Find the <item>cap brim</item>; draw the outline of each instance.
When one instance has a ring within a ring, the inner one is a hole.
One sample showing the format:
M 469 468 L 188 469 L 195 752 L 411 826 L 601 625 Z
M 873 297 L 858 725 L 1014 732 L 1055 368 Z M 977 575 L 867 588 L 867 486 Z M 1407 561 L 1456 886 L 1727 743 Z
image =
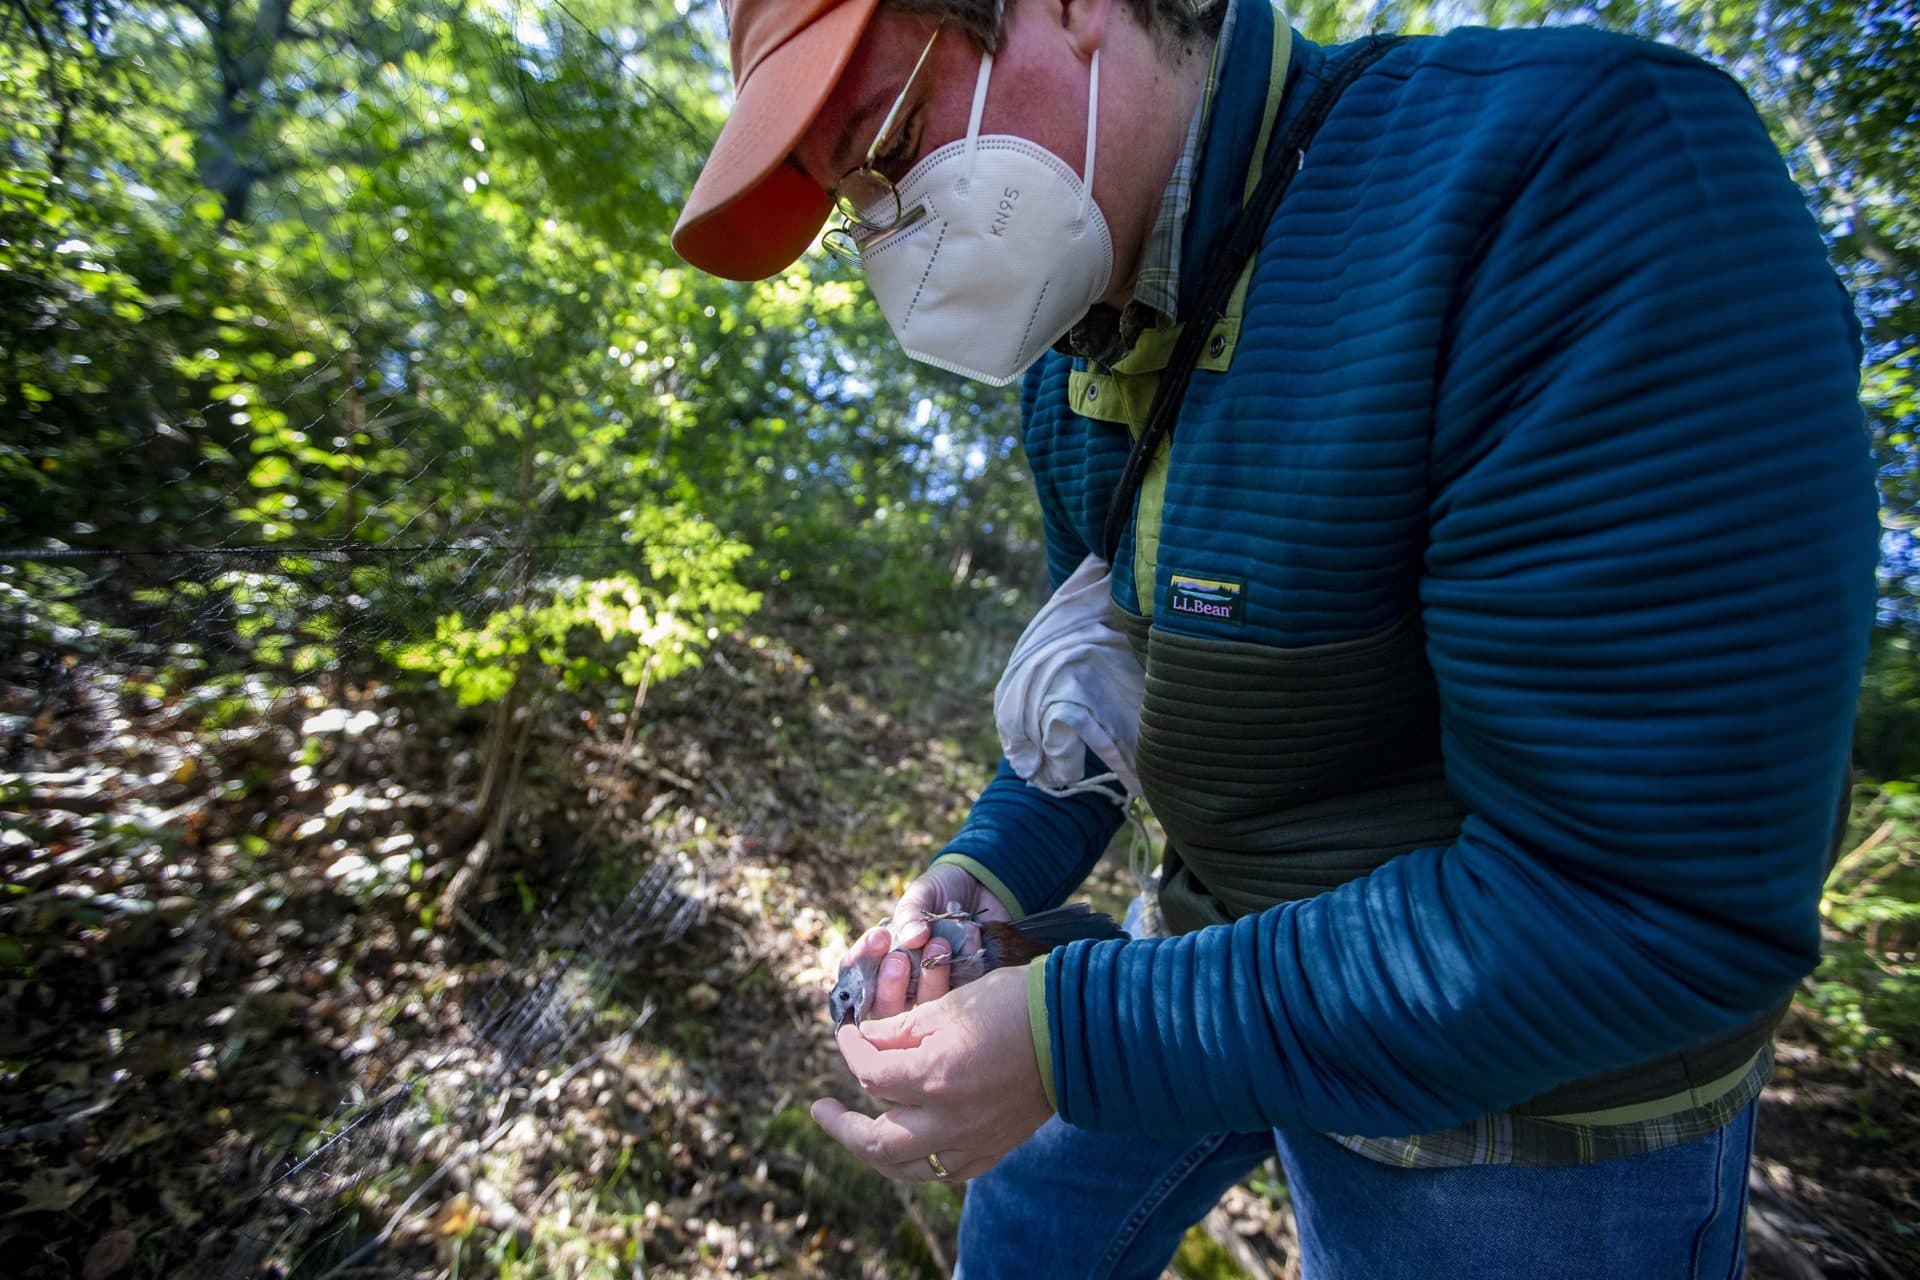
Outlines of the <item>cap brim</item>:
M 763 279 L 782 271 L 804 253 L 831 211 L 831 197 L 825 189 L 786 162 L 828 99 L 877 7 L 879 0 L 849 0 L 810 24 L 759 62 L 739 89 L 735 105 L 689 197 L 672 237 L 673 247 L 689 264 L 734 281 Z

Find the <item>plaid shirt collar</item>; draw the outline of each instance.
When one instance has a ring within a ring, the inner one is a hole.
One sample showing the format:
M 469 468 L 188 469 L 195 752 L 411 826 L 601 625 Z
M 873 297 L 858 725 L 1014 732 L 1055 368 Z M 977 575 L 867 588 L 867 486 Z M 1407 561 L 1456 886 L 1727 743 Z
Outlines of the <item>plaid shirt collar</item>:
M 1238 0 L 1188 0 L 1190 8 L 1203 15 L 1218 7 L 1224 10 L 1201 100 L 1192 117 L 1182 149 L 1160 201 L 1158 212 L 1144 245 L 1133 300 L 1122 310 L 1098 304 L 1055 345 L 1057 351 L 1109 365 L 1130 351 L 1140 333 L 1163 320 L 1175 319 L 1181 279 L 1181 254 L 1202 141 L 1219 81 L 1220 68 L 1232 33 Z

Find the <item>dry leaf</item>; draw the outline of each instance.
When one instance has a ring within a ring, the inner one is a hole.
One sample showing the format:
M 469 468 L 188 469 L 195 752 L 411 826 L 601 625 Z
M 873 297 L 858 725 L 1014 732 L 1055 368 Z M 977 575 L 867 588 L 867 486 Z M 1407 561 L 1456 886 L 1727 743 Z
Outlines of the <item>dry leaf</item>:
M 480 1216 L 474 1201 L 464 1192 L 450 1200 L 439 1216 L 435 1225 L 436 1233 L 443 1237 L 464 1236 L 478 1224 Z
M 186 1195 L 171 1187 L 163 1187 L 158 1193 L 158 1198 L 162 1206 L 180 1227 L 191 1229 L 205 1214 L 190 1203 Z
M 24 1203 L 9 1212 L 6 1217 L 38 1212 L 63 1212 L 73 1206 L 98 1179 L 90 1176 L 78 1176 L 78 1170 L 70 1166 L 62 1170 L 43 1169 L 32 1174 L 24 1181 L 1 1188 L 23 1198 Z
M 83 1261 L 82 1280 L 105 1280 L 121 1271 L 134 1259 L 136 1248 L 136 1236 L 131 1228 L 121 1228 L 105 1235 L 90 1248 Z

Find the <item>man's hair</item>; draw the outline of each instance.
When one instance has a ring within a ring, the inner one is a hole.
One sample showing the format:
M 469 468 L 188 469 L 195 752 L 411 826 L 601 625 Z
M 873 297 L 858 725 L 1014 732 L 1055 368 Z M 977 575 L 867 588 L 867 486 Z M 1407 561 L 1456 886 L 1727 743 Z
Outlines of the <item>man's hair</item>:
M 1154 39 L 1164 57 L 1183 57 L 1192 52 L 1200 42 L 1216 39 L 1224 19 L 1226 0 L 1125 0 L 1139 22 Z M 942 17 L 960 27 L 976 44 L 990 51 L 998 51 L 1004 33 L 1006 0 L 883 0 L 886 6 L 898 11 Z

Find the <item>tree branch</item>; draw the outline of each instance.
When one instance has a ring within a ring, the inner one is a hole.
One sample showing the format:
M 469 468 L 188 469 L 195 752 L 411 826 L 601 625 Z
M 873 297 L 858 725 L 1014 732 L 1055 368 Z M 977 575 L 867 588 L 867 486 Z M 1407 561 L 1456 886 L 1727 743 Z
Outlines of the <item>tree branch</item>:
M 1861 254 L 1900 284 L 1910 294 L 1920 297 L 1920 263 L 1884 238 L 1875 225 L 1872 216 L 1833 160 L 1812 120 L 1802 106 L 1794 103 L 1784 115 L 1785 124 L 1805 151 L 1816 176 L 1831 191 L 1835 203 L 1845 214 L 1852 227 L 1851 237 L 1859 248 Z
M 24 0 L 11 0 L 12 7 L 18 12 L 46 61 L 44 76 L 48 94 L 55 104 L 58 112 L 58 120 L 48 154 L 48 170 L 55 183 L 63 179 L 66 163 L 66 148 L 71 135 L 72 105 L 60 82 L 59 69 L 61 61 L 45 28 Z

